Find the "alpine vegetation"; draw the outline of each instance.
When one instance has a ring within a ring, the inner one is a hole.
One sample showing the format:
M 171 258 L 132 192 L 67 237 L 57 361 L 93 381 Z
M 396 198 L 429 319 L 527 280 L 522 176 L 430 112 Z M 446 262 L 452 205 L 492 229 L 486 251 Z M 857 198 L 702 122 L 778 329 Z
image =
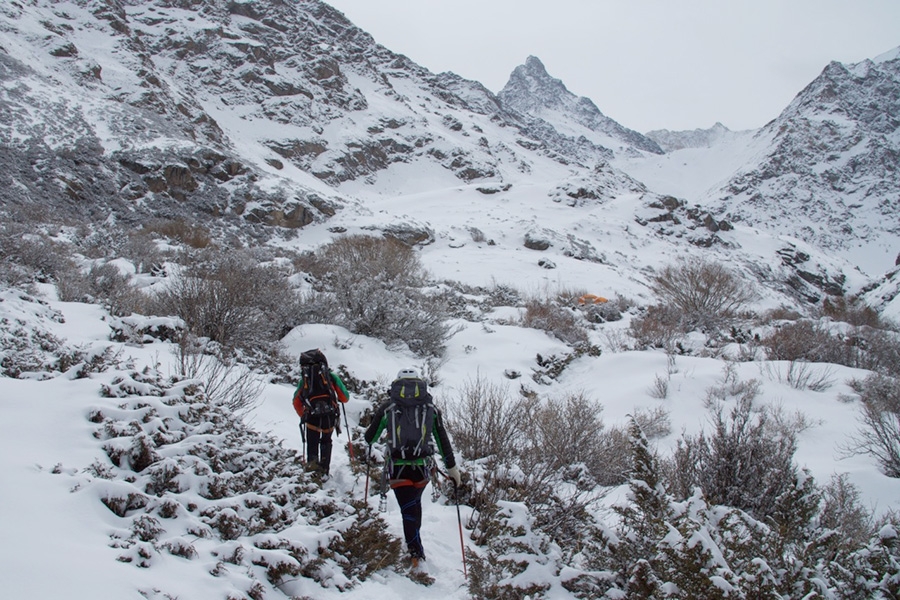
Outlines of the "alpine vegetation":
M 259 2 L 226 0 L 0 1 L 0 480 L 4 541 L 0 554 L 4 595 L 12 598 L 283 599 L 405 598 L 800 599 L 900 598 L 900 287 L 898 197 L 900 50 L 852 65 L 831 63 L 768 125 L 752 131 L 636 132 L 601 113 L 598 99 L 579 98 L 530 56 L 498 94 L 452 73 L 434 73 L 385 47 L 322 0 Z

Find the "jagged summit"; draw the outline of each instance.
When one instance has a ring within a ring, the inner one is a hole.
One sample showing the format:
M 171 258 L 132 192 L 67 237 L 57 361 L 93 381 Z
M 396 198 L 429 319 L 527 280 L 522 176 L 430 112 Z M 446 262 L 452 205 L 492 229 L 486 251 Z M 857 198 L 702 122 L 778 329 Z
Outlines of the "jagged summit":
M 536 56 L 529 56 L 523 64 L 516 67 L 511 74 L 507 83 L 498 95 L 506 106 L 527 114 L 533 114 L 545 109 L 566 107 L 565 100 L 569 97 L 574 97 L 561 80 L 550 76 L 542 62 Z
M 514 68 L 509 80 L 498 96 L 504 108 L 514 111 L 532 118 L 549 122 L 563 134 L 584 137 L 593 142 L 617 152 L 638 150 L 662 155 L 662 150 L 656 143 L 637 132 L 623 126 L 603 114 L 590 98 L 578 97 L 568 90 L 562 81 L 550 76 L 542 62 L 537 57 L 529 56 L 524 64 Z

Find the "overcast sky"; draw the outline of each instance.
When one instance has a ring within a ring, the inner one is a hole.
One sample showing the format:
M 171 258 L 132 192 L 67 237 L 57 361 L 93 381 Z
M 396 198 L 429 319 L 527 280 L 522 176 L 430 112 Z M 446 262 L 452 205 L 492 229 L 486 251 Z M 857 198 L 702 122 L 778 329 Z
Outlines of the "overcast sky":
M 900 46 L 900 0 L 326 0 L 382 44 L 434 72 L 450 71 L 480 82 L 495 93 L 504 86 L 511 71 L 530 55 L 538 56 L 552 76 L 562 80 L 573 94 L 590 97 L 600 110 L 623 125 L 642 132 L 663 128 L 675 130 L 711 127 L 717 120 L 733 130 L 759 128 L 777 115 L 832 60 L 852 64 Z

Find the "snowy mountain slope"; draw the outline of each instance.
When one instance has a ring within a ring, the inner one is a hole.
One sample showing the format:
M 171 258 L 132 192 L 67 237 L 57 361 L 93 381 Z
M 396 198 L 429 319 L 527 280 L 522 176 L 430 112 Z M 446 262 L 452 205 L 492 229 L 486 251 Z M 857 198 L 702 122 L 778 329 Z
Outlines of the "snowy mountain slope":
M 289 528 L 223 540 L 213 532 L 198 537 L 183 531 L 199 517 L 186 510 L 174 517 L 149 511 L 162 530 L 141 545 L 132 538 L 143 511 L 115 514 L 102 501 L 112 490 L 133 489 L 134 484 L 114 477 L 119 468 L 97 469 L 107 462 L 107 442 L 92 414 L 131 414 L 127 406 L 157 406 L 161 398 L 131 394 L 109 398 L 103 389 L 142 372 L 174 371 L 171 344 L 155 340 L 127 344 L 110 340 L 112 319 L 96 306 L 56 301 L 51 286 L 41 286 L 46 301 L 3 290 L 0 320 L 13 320 L 31 331 L 44 331 L 68 346 L 92 353 L 121 354 L 107 369 L 80 376 L 78 364 L 64 374 L 50 370 L 20 379 L 0 378 L 3 467 L 0 472 L 4 494 L 0 504 L 5 542 L 0 557 L 5 589 L 16 596 L 90 598 L 188 597 L 201 600 L 248 593 L 255 582 L 267 597 L 394 598 L 399 594 L 420 597 L 466 598 L 455 506 L 445 498 L 434 504 L 425 498 L 423 537 L 435 583 L 427 589 L 387 569 L 346 589 L 335 586 L 343 580 L 336 563 L 324 562 L 325 585 L 307 576 L 289 578 L 277 586 L 267 581 L 261 549 L 277 539 L 290 539 L 311 551 L 341 527 L 339 519 L 315 523 L 299 513 Z M 704 403 L 707 389 L 721 383 L 727 364 L 715 358 L 679 356 L 673 361 L 662 352 L 608 351 L 599 356 L 578 358 L 555 380 L 538 383 L 529 376 L 539 370 L 535 355 L 566 354 L 567 346 L 540 331 L 510 325 L 510 308 L 497 308 L 480 321 L 458 320 L 434 394 L 441 407 L 453 404 L 476 374 L 492 382 L 531 389 L 548 398 L 583 392 L 596 402 L 606 425 L 623 425 L 634 411 L 664 407 L 671 417 L 671 433 L 658 441 L 661 452 L 668 452 L 682 432 L 696 432 L 708 425 Z M 881 513 L 900 504 L 900 481 L 882 476 L 870 456 L 840 459 L 838 449 L 855 431 L 858 408 L 846 381 L 865 372 L 838 366 L 816 365 L 834 384 L 824 391 L 797 390 L 783 380 L 786 363 L 732 363 L 737 378 L 761 381 L 761 401 L 807 417 L 812 425 L 801 434 L 796 460 L 823 483 L 834 473 L 845 473 L 860 490 L 865 503 Z M 410 355 L 387 348 L 382 342 L 327 325 L 308 325 L 295 329 L 283 340 L 288 353 L 294 354 L 311 347 L 323 347 L 333 365 L 345 365 L 356 378 L 387 382 L 399 368 L 417 363 Z M 258 405 L 244 420 L 293 451 L 301 451 L 296 418 L 290 405 L 291 385 L 268 384 Z M 363 499 L 364 480 L 351 472 L 343 435 L 335 443 L 334 478 L 312 496 Z M 150 502 L 199 502 L 201 507 L 210 502 L 194 491 L 205 479 L 198 473 L 186 479 L 187 490 L 175 487 Z M 390 532 L 400 536 L 401 522 L 397 505 L 390 497 L 385 518 Z M 486 281 L 494 272 L 495 264 L 469 262 L 470 278 Z M 668 373 L 670 392 L 664 401 L 651 395 L 654 379 Z M 352 427 L 368 404 L 353 397 L 346 410 Z M 552 597 L 569 598 L 554 571 L 541 571 L 554 588 Z M 627 327 L 627 319 L 594 332 L 594 342 L 604 344 L 602 336 Z M 53 578 L 45 575 L 48 553 L 65 552 L 66 559 L 56 561 Z M 171 462 L 179 445 L 188 448 L 188 439 L 161 449 Z M 189 542 L 195 554 L 176 554 L 178 540 Z M 612 490 L 608 501 L 623 497 L 623 489 Z M 145 556 L 145 569 L 134 565 L 139 556 Z M 375 511 L 379 500 L 372 496 L 368 502 Z M 176 401 L 176 389 L 163 396 Z M 462 506 L 463 523 L 471 509 Z M 510 382 L 509 372 L 523 374 Z M 269 549 L 269 561 L 279 551 Z
M 514 70 L 507 87 L 496 96 L 481 85 L 449 73 L 435 74 L 388 50 L 323 2 L 256 4 L 206 0 L 188 5 L 163 1 L 131 0 L 118 4 L 39 1 L 29 5 L 5 4 L 2 9 L 3 86 L 0 99 L 10 118 L 0 124 L 0 140 L 8 150 L 0 158 L 0 203 L 7 208 L 53 206 L 58 218 L 86 215 L 97 222 L 113 214 L 119 223 L 139 224 L 149 218 L 201 220 L 219 227 L 303 227 L 335 219 L 363 227 L 384 197 L 411 198 L 430 192 L 436 200 L 414 223 L 395 224 L 409 240 L 459 239 L 459 231 L 515 214 L 516 226 L 498 225 L 509 241 L 544 235 L 557 241 L 547 252 L 551 263 L 569 262 L 568 257 L 596 260 L 613 247 L 626 258 L 615 262 L 625 280 L 637 277 L 625 271 L 646 268 L 629 244 L 653 244 L 667 257 L 716 251 L 735 266 L 752 262 L 748 248 L 728 241 L 721 224 L 761 227 L 772 210 L 768 196 L 756 195 L 752 211 L 744 201 L 725 205 L 720 190 L 769 155 L 775 132 L 770 129 L 747 142 L 742 131 L 725 137 L 708 154 L 694 147 L 663 155 L 657 143 L 606 118 L 591 100 L 574 96 L 533 57 Z M 863 287 L 853 273 L 856 256 L 827 255 L 812 244 L 801 251 L 813 259 L 798 280 L 794 264 L 783 264 L 761 282 L 787 302 Z M 571 228 L 556 230 L 541 219 L 550 202 L 571 207 Z M 788 236 L 771 246 L 779 251 L 809 241 L 802 230 L 775 227 L 761 236 Z M 610 202 L 617 207 L 615 226 L 592 222 L 594 210 Z M 327 227 L 303 230 L 304 247 L 329 238 Z M 467 218 L 439 198 L 461 196 L 467 197 Z M 778 265 L 781 254 L 770 254 L 763 262 Z M 618 242 L 619 234 L 642 241 Z M 475 214 L 491 206 L 492 216 Z M 590 228 L 583 236 L 574 224 Z
M 869 60 L 853 65 L 831 64 L 772 122 L 758 134 L 771 138 L 771 147 L 762 158 L 749 163 L 718 192 L 716 212 L 726 218 L 812 241 L 824 248 L 848 257 L 867 272 L 880 275 L 892 265 L 900 244 L 900 225 L 896 203 L 900 149 L 900 104 L 900 62 L 894 52 L 876 61 Z
M 749 164 L 761 159 L 769 148 L 770 140 L 764 136 L 757 136 L 758 131 L 733 132 L 714 129 L 710 130 L 697 130 L 686 132 L 657 132 L 654 138 L 667 150 L 665 154 L 654 156 L 621 157 L 614 160 L 613 164 L 657 193 L 674 195 L 690 202 L 707 205 L 727 182 Z

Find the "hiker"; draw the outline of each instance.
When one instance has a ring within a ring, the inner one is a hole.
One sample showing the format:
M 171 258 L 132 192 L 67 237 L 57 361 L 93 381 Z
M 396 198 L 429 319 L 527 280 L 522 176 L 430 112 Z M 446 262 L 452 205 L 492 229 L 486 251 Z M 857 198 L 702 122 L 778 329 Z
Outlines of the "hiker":
M 378 407 L 364 436 L 371 449 L 372 443 L 378 440 L 383 431 L 387 430 L 389 455 L 385 457 L 390 486 L 394 493 L 401 510 L 404 534 L 411 564 L 415 567 L 426 558 L 420 536 L 422 516 L 421 497 L 434 467 L 432 437 L 447 469 L 447 473 L 458 487 L 460 483 L 460 475 L 449 439 L 440 413 L 432 403 L 432 397 L 415 369 L 402 369 L 390 386 L 389 399 Z
M 346 387 L 337 374 L 329 369 L 325 355 L 318 348 L 302 352 L 300 357 L 301 377 L 293 397 L 293 406 L 300 418 L 301 435 L 305 431 L 306 453 L 306 469 L 321 475 L 329 475 L 332 450 L 332 434 L 336 427 L 340 434 L 340 426 L 338 402 L 347 403 L 349 396 Z

